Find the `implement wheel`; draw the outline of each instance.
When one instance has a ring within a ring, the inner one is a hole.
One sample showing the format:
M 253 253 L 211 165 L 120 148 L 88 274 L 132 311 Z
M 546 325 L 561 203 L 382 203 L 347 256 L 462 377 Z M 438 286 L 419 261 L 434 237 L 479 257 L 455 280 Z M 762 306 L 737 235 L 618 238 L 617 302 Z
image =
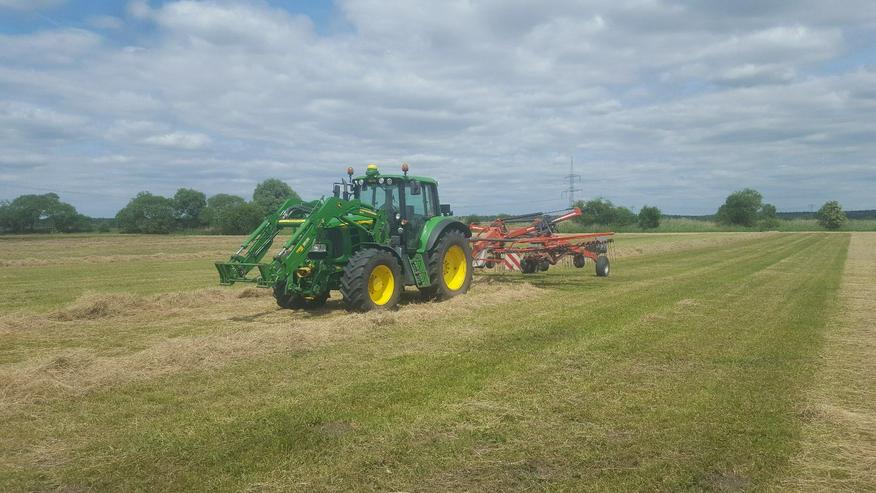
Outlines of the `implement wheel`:
M 470 244 L 463 233 L 457 230 L 452 230 L 443 234 L 437 243 L 436 247 L 428 255 L 428 271 L 432 285 L 421 290 L 422 299 L 447 299 L 467 292 L 470 286 L 472 278 L 472 261 Z
M 538 264 L 536 260 L 528 257 L 524 257 L 521 261 L 521 272 L 524 274 L 531 274 L 535 273 L 538 268 Z
M 596 275 L 600 277 L 605 277 L 609 275 L 610 268 L 608 256 L 602 254 L 597 257 L 596 264 Z
M 358 311 L 362 312 L 377 309 L 391 309 L 397 306 L 404 283 L 400 266 L 395 256 L 391 253 L 378 249 L 364 249 L 353 255 L 345 267 L 341 279 L 341 289 L 346 307 L 349 311 Z
M 586 262 L 586 257 L 582 254 L 578 253 L 580 254 L 576 254 L 573 258 L 573 263 L 574 267 L 578 268 L 582 268 L 585 266 Z

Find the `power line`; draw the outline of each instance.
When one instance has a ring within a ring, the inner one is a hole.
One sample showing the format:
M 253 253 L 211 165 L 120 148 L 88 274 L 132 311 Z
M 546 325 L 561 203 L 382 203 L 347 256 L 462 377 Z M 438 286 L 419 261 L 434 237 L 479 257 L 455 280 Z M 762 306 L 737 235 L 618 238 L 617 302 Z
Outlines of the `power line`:
M 583 190 L 576 187 L 576 184 L 581 183 L 582 179 L 581 175 L 574 173 L 574 155 L 570 159 L 570 173 L 564 177 L 568 180 L 568 188 L 562 192 L 561 197 L 568 196 L 570 205 L 570 208 L 574 206 L 576 192 L 583 192 Z

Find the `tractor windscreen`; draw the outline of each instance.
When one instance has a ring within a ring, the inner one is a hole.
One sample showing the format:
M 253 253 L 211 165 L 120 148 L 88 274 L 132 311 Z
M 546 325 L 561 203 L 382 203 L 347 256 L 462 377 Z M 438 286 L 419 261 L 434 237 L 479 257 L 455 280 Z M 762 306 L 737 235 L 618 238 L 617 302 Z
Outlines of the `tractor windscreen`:
M 398 185 L 388 185 L 387 184 L 362 184 L 358 192 L 358 199 L 362 202 L 371 206 L 378 210 L 384 208 L 388 201 L 391 206 L 391 212 L 399 212 L 399 200 Z

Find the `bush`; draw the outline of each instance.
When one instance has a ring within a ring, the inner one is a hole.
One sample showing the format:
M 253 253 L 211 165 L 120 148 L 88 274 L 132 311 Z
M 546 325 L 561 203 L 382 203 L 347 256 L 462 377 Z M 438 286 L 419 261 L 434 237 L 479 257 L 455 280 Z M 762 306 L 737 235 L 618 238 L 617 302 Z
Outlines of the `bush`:
M 173 199 L 154 195 L 148 192 L 141 192 L 130 201 L 127 206 L 117 213 L 116 219 L 121 232 L 128 233 L 167 234 L 173 231 L 176 225 L 176 212 Z
M 591 225 L 595 224 L 608 225 L 623 226 L 636 223 L 637 217 L 632 211 L 625 207 L 616 206 L 609 200 L 601 198 L 597 198 L 585 202 L 581 201 L 576 202 L 574 205 L 582 210 L 582 215 L 575 218 L 574 220 L 579 223 L 585 225 Z
M 820 208 L 816 215 L 819 224 L 826 229 L 832 230 L 836 230 L 842 227 L 848 219 L 846 215 L 838 201 L 828 201 Z
M 734 192 L 728 196 L 724 204 L 718 209 L 715 219 L 719 224 L 752 227 L 757 226 L 762 229 L 776 229 L 779 224 L 775 206 L 763 203 L 763 197 L 758 191 L 748 188 Z
M 758 226 L 761 230 L 776 230 L 780 225 L 775 206 L 771 204 L 763 204 L 759 213 Z
M 659 227 L 662 215 L 660 210 L 656 207 L 650 206 L 643 206 L 638 215 L 638 223 L 641 228 L 646 229 L 653 229 Z
M 263 221 L 264 217 L 260 207 L 253 203 L 242 202 L 223 209 L 217 220 L 218 231 L 222 234 L 249 234 Z

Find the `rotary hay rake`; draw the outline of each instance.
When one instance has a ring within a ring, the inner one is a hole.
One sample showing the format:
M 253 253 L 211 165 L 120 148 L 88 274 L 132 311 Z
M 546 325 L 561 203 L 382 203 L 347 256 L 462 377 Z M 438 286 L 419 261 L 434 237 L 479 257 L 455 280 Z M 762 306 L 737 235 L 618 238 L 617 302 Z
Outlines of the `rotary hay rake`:
M 558 234 L 558 227 L 560 223 L 582 215 L 579 207 L 561 211 L 560 215 L 553 216 L 543 213 L 536 213 L 496 219 L 486 226 L 470 224 L 473 264 L 475 268 L 492 268 L 498 266 L 528 274 L 546 271 L 552 266 L 564 259 L 571 258 L 573 266 L 582 268 L 589 262 L 595 263 L 596 275 L 602 277 L 607 276 L 610 270 L 608 252 L 613 240 L 613 232 L 588 233 L 584 234 Z

